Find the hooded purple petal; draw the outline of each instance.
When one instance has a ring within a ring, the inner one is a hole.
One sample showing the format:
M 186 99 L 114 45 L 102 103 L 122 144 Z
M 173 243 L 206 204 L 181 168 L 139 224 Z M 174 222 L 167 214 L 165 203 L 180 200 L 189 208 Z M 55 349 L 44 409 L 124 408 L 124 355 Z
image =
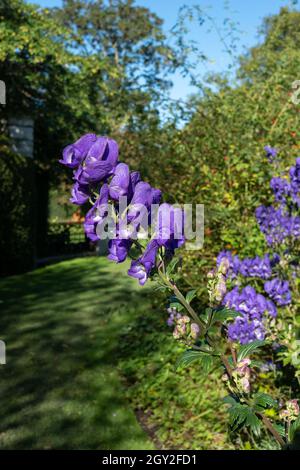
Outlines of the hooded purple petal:
M 157 242 L 160 246 L 164 246 L 172 251 L 180 246 L 184 243 L 184 216 L 183 211 L 179 208 L 174 208 L 171 204 L 163 203 L 159 208 L 157 216 L 156 232 L 156 236 Z
M 133 243 L 129 240 L 125 239 L 114 239 L 109 241 L 109 252 L 108 259 L 109 259 L 118 263 L 120 263 L 124 262 L 127 256 L 129 251 L 132 244 Z
M 80 183 L 76 182 L 75 183 L 71 191 L 72 197 L 70 198 L 70 202 L 77 205 L 82 205 L 86 203 L 89 199 L 90 192 L 89 191 L 89 186 L 85 185 L 81 185 Z
M 59 162 L 70 168 L 75 168 L 79 166 L 83 161 L 86 157 L 90 149 L 97 140 L 97 136 L 94 134 L 87 134 L 83 136 L 73 144 L 67 146 L 63 151 L 63 159 L 59 160 Z
M 131 182 L 130 177 L 129 169 L 128 165 L 123 163 L 119 163 L 116 168 L 114 175 L 110 183 L 109 188 L 110 197 L 115 200 L 118 201 L 121 196 L 126 196 L 128 193 L 130 182 Z

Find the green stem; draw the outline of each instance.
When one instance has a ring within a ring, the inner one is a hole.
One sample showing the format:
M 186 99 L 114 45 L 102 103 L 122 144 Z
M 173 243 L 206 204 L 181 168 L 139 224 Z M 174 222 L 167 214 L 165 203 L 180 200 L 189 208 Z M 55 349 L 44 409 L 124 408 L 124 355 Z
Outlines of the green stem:
M 164 281 L 170 289 L 172 289 L 175 295 L 180 302 L 185 308 L 190 315 L 196 323 L 200 325 L 203 330 L 205 331 L 206 327 L 205 323 L 199 318 L 197 314 L 191 306 L 186 300 L 184 296 L 179 290 L 177 286 L 173 283 L 166 277 L 163 278 Z

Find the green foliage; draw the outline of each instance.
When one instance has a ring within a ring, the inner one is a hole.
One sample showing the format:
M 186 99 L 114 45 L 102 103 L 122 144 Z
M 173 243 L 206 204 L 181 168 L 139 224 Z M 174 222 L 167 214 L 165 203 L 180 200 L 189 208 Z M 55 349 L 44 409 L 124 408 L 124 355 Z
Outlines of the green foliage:
M 252 342 L 241 346 L 240 347 L 237 353 L 237 360 L 240 361 L 247 357 L 258 349 L 262 347 L 267 343 L 264 341 L 263 341 L 256 340 Z
M 210 325 L 212 326 L 216 323 L 220 322 L 223 323 L 229 320 L 231 320 L 241 315 L 237 312 L 233 310 L 231 310 L 227 308 L 222 308 L 220 309 L 212 309 L 211 316 Z
M 34 165 L 31 159 L 25 158 L 10 151 L 5 140 L 2 138 L 0 144 L 0 172 L 1 176 L 0 195 L 0 212 L 1 216 L 0 233 L 0 276 L 26 271 L 34 266 L 35 247 L 34 231 L 35 217 L 34 171 Z
M 237 404 L 229 408 L 230 424 L 233 430 L 237 430 L 239 428 L 244 426 L 248 426 L 254 434 L 259 435 L 261 425 L 259 420 L 255 413 L 250 407 L 246 405 Z
M 276 401 L 271 396 L 267 394 L 262 392 L 257 392 L 253 397 L 254 402 L 254 406 L 258 408 L 262 408 L 264 409 L 270 407 L 277 407 L 278 405 Z
M 204 249 L 198 252 L 184 253 L 184 270 L 186 283 L 193 287 L 198 287 L 198 294 L 204 296 L 205 273 L 214 265 L 214 256 L 222 249 L 236 249 L 241 256 L 262 255 L 265 249 L 264 239 L 257 226 L 254 214 L 256 207 L 269 201 L 270 195 L 269 183 L 271 168 L 265 155 L 264 146 L 271 145 L 279 147 L 282 166 L 288 168 L 299 152 L 299 106 L 294 104 L 291 99 L 293 83 L 297 77 L 300 64 L 299 40 L 300 28 L 300 12 L 284 10 L 267 21 L 268 27 L 263 29 L 260 45 L 252 49 L 241 59 L 237 79 L 231 81 L 212 76 L 191 99 L 188 108 L 196 110 L 181 131 L 170 125 L 164 127 L 164 136 L 159 136 L 161 147 L 160 154 L 149 152 L 148 163 L 153 181 L 164 190 L 169 200 L 184 203 L 203 203 L 205 207 L 205 230 Z
M 192 363 L 186 368 L 175 369 L 176 362 L 183 352 L 182 347 L 175 344 L 171 332 L 166 326 L 159 303 L 152 310 L 146 313 L 137 320 L 129 323 L 122 339 L 120 352 L 121 360 L 120 368 L 126 379 L 127 395 L 133 405 L 139 412 L 148 429 L 153 429 L 156 445 L 164 449 L 227 449 L 232 448 L 226 434 L 226 414 L 225 407 L 220 407 L 220 399 L 225 392 L 220 377 L 220 370 L 215 369 L 210 373 L 209 381 L 203 371 L 201 361 Z M 219 413 L 214 413 L 217 408 Z
M 180 356 L 176 362 L 175 367 L 177 369 L 182 367 L 183 368 L 190 366 L 193 362 L 198 362 L 201 373 L 208 374 L 213 367 L 215 362 L 213 357 L 206 353 L 194 350 L 187 350 Z

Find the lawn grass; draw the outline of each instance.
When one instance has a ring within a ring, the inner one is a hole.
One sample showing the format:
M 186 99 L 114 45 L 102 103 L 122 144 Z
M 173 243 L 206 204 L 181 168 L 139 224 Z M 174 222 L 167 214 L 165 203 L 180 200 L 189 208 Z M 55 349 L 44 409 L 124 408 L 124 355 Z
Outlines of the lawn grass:
M 0 338 L 6 342 L 8 364 L 0 366 L 0 449 L 153 449 L 153 444 L 140 426 L 126 398 L 118 369 L 118 351 L 120 335 L 129 321 L 133 321 L 147 306 L 146 290 L 140 289 L 135 281 L 123 274 L 126 268 L 117 266 L 102 258 L 91 257 L 60 263 L 20 276 L 0 280 Z
M 23 275 L 0 280 L 0 338 L 7 343 L 7 364 L 0 366 L 0 449 L 153 449 L 222 449 L 231 447 L 227 438 L 225 409 L 221 401 L 224 392 L 219 371 L 206 377 L 196 364 L 186 370 L 175 371 L 174 365 L 182 349 L 174 340 L 166 324 L 167 312 L 158 301 L 153 307 L 157 294 L 147 287 L 140 288 L 137 282 L 126 275 L 126 266 L 113 264 L 104 258 L 90 257 L 60 263 Z M 133 410 L 137 410 L 140 418 L 152 439 L 147 436 L 138 423 Z

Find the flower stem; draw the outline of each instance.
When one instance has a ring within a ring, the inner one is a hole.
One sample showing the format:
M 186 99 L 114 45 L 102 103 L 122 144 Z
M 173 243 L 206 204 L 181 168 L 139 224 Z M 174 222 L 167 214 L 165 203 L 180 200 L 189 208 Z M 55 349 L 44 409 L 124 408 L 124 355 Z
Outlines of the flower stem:
M 273 426 L 271 422 L 266 416 L 261 413 L 256 413 L 262 420 L 265 426 L 277 441 L 281 446 L 282 447 L 286 446 L 285 445 L 285 442 L 278 432 Z

